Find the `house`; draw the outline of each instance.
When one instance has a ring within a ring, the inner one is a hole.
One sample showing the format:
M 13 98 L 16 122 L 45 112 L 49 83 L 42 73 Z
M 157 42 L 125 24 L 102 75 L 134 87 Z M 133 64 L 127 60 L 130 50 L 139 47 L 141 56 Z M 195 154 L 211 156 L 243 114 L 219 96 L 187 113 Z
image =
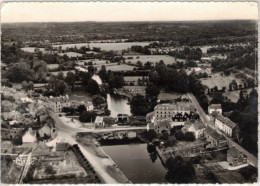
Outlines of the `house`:
M 128 93 L 132 95 L 136 95 L 138 94 L 145 95 L 145 92 L 146 86 L 123 86 L 123 91 L 126 93 Z
M 194 121 L 188 129 L 189 132 L 193 132 L 195 136 L 196 140 L 197 139 L 204 136 L 204 132 L 206 128 L 204 124 L 200 121 L 195 121 L 195 123 Z
M 168 120 L 158 120 L 160 121 L 155 120 L 154 124 L 154 128 L 155 132 L 159 133 L 163 133 L 161 132 L 165 131 L 169 134 L 170 134 L 171 126 L 170 121 Z
M 129 131 L 131 132 L 127 132 L 127 138 L 132 139 L 137 137 L 137 133 L 133 131 Z
M 221 104 L 211 104 L 208 108 L 208 114 L 212 114 L 213 112 L 218 114 L 222 114 L 222 108 Z
M 118 123 L 124 124 L 128 124 L 130 120 L 129 116 L 126 114 L 118 114 L 115 121 Z
M 146 123 L 147 123 L 151 122 L 154 116 L 155 112 L 153 111 L 154 112 L 147 113 L 146 118 Z
M 229 165 L 234 166 L 238 166 L 244 164 L 248 163 L 247 162 L 247 156 L 241 152 L 236 149 L 235 147 L 231 147 L 227 152 L 227 163 L 228 161 Z
M 68 96 L 61 96 L 59 97 L 51 97 L 50 100 L 50 105 L 53 111 L 56 112 L 62 112 L 62 109 L 65 107 L 70 107 L 71 105 L 71 103 Z
M 215 126 L 226 134 L 227 136 L 232 137 L 237 137 L 237 136 L 239 133 L 239 128 L 236 124 L 226 117 L 222 116 L 224 115 L 218 114 L 215 119 Z
M 32 150 L 32 155 L 33 157 L 37 157 L 37 159 L 39 159 L 43 157 L 44 156 L 48 156 L 50 153 L 51 152 L 49 147 L 43 142 L 38 142 L 40 143 L 36 143 Z
M 94 123 L 96 125 L 94 126 L 100 128 L 105 126 L 104 125 L 103 117 L 97 116 Z
M 206 139 L 209 143 L 207 146 L 207 147 L 212 148 L 223 148 L 227 147 L 228 143 L 226 138 L 221 134 L 217 133 L 216 131 L 209 127 L 208 126 L 205 130 L 204 135 Z
M 93 111 L 94 109 L 93 103 L 90 101 L 87 102 L 83 105 L 86 107 L 86 111 Z
M 55 124 L 51 122 L 47 122 L 43 127 L 38 130 L 39 137 L 42 138 L 48 136 L 46 137 L 54 138 L 56 135 L 57 134 L 55 125 L 53 125 Z
M 35 143 L 33 142 L 37 141 L 36 136 L 36 131 L 32 130 L 32 128 L 28 128 L 30 129 L 23 135 L 22 139 L 23 143 Z
M 56 143 L 56 151 L 64 151 L 64 152 L 68 150 L 69 148 L 69 144 L 67 143 Z

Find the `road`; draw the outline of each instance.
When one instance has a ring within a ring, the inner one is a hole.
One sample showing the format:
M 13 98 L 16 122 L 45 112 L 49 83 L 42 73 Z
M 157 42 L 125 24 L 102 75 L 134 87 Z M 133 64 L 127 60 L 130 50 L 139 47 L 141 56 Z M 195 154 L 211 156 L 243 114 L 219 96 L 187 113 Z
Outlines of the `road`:
M 211 122 L 209 118 L 201 107 L 194 95 L 192 93 L 188 93 L 188 95 L 191 100 L 195 106 L 199 114 L 202 121 L 205 125 L 210 127 L 217 131 L 218 132 L 224 135 L 228 141 L 229 147 L 234 147 L 241 152 L 243 152 L 247 157 L 250 164 L 255 167 L 258 167 L 258 162 L 257 157 L 256 157 L 250 153 L 245 149 L 235 142 L 230 138 L 223 133 L 215 127 L 214 123 Z
M 73 145 L 74 144 L 78 144 L 79 147 L 86 158 L 91 164 L 94 168 L 97 173 L 98 173 L 105 183 L 112 184 L 118 183 L 116 180 L 107 173 L 105 164 L 101 158 L 94 155 L 89 152 L 87 148 L 78 143 L 75 139 L 76 133 L 79 132 L 105 132 L 123 130 L 133 130 L 146 129 L 146 127 L 132 127 L 118 128 L 114 128 L 102 129 L 94 130 L 83 128 L 73 128 L 66 125 L 62 122 L 56 113 L 51 112 L 50 114 L 55 121 L 56 128 L 58 132 L 58 138 L 62 138 L 66 140 L 69 144 Z

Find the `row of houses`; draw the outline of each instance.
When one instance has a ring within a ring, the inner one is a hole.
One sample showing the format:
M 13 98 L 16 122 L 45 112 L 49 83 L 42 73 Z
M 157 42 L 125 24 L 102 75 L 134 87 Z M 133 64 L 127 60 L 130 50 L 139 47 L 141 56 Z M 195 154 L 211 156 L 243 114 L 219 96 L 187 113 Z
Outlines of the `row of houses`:
M 213 120 L 216 127 L 221 131 L 227 135 L 228 137 L 237 138 L 239 134 L 239 130 L 240 132 L 238 125 L 230 120 L 230 119 L 222 115 L 222 108 L 221 104 L 213 104 L 208 107 L 208 112 L 212 117 L 213 115 Z

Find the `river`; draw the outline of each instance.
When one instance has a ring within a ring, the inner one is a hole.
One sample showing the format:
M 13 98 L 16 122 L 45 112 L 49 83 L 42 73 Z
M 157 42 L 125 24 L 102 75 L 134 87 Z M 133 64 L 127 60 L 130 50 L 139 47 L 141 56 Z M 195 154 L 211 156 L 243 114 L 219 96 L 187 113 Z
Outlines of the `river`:
M 153 153 L 149 153 L 147 148 L 147 144 L 128 144 L 126 145 L 122 145 L 102 146 L 102 147 L 106 153 L 110 156 L 119 168 L 126 176 L 131 182 L 136 183 L 167 183 L 165 179 L 165 174 L 166 176 L 167 171 L 163 165 L 162 165 L 161 161 L 157 155 Z

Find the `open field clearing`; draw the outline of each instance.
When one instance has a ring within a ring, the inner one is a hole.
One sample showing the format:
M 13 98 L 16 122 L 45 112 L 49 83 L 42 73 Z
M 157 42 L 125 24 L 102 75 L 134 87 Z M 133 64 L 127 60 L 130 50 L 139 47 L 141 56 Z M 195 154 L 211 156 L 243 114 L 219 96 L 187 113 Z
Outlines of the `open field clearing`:
M 93 65 L 99 65 L 108 64 L 111 62 L 107 60 L 101 60 L 95 59 L 91 60 L 93 59 L 89 60 L 90 59 L 86 60 L 79 60 L 77 63 L 77 64 L 82 65 L 86 64 L 84 63 L 92 62 Z
M 131 48 L 131 46 L 136 46 L 134 45 L 143 46 L 148 46 L 149 44 L 149 42 L 125 42 L 121 43 L 83 43 L 69 44 L 57 45 L 53 45 L 54 48 L 58 48 L 60 45 L 62 48 L 63 49 L 70 48 L 74 48 L 76 46 L 78 48 L 82 47 L 83 46 L 89 46 L 91 48 L 96 47 L 101 49 L 102 50 L 108 51 L 112 50 L 117 51 L 125 50 L 129 48 Z
M 138 62 L 136 61 L 141 61 L 143 64 L 149 61 L 150 62 L 155 63 L 161 61 L 159 60 L 163 60 L 166 65 L 168 64 L 172 64 L 176 62 L 176 60 L 182 62 L 186 60 L 180 59 L 175 59 L 174 57 L 166 55 L 126 55 L 122 57 L 126 58 L 126 63 L 131 62 L 132 64 L 136 64 Z
M 106 70 L 117 71 L 131 71 L 135 68 L 137 67 L 133 66 L 132 66 L 124 64 L 119 65 L 115 64 L 117 65 L 108 65 L 106 66 Z M 101 68 L 101 66 L 97 66 L 97 70 L 100 70 Z
M 233 81 L 231 80 L 236 80 L 238 84 L 240 84 L 243 82 L 239 79 L 238 79 L 233 75 L 225 76 L 221 76 L 221 74 L 220 73 L 216 73 L 212 75 L 211 76 L 211 77 L 206 78 L 202 78 L 201 81 L 202 84 L 208 86 L 210 88 L 212 88 L 216 86 L 219 88 L 217 89 L 222 89 L 222 87 L 226 87 L 227 91 L 229 87 L 229 84 Z
M 58 55 L 62 56 L 66 54 L 68 57 L 81 57 L 82 55 L 82 54 L 74 52 L 67 52 L 63 53 L 58 53 Z
M 164 92 L 162 90 L 158 96 L 158 100 L 174 100 L 178 98 L 183 98 L 181 99 L 187 98 L 188 100 L 188 98 L 187 94 L 181 94 L 174 92 Z
M 44 53 L 48 52 L 44 49 L 46 48 L 41 48 L 29 47 L 25 47 L 20 49 L 23 51 L 33 53 L 35 52 L 35 49 L 37 49 L 43 53 Z
M 238 101 L 239 97 L 240 90 L 236 90 L 238 91 L 227 91 L 223 93 L 223 96 L 225 96 L 229 98 L 232 102 L 236 103 Z M 247 93 L 249 94 L 252 90 L 252 88 L 248 88 L 250 89 L 246 89 Z

